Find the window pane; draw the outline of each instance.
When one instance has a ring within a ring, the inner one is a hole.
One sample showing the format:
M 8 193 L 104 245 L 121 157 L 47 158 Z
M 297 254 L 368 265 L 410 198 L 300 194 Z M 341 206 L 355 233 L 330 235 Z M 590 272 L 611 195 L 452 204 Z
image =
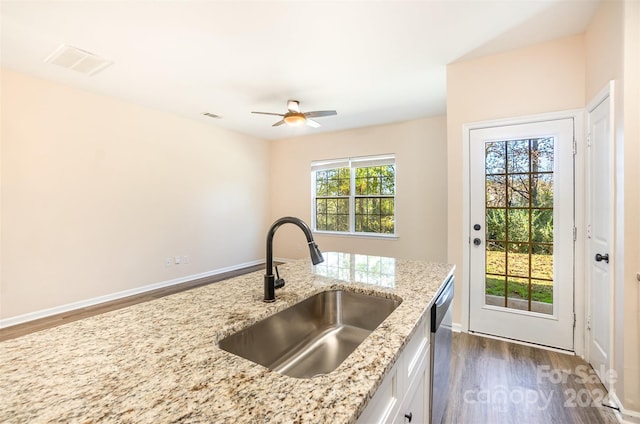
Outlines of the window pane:
M 553 280 L 553 249 L 552 245 L 546 245 L 532 244 L 531 273 L 532 278 Z
M 395 178 L 392 176 L 386 176 L 381 178 L 381 194 L 386 195 L 393 195 L 395 192 Z
M 317 214 L 316 217 L 316 225 L 318 230 L 324 230 L 328 229 L 326 227 L 327 218 L 326 220 L 326 214 Z
M 507 264 L 507 274 L 511 276 L 516 276 L 528 278 L 529 276 L 529 257 L 528 255 L 529 247 L 528 243 L 508 243 Z
M 394 215 L 394 199 L 388 198 L 383 198 L 381 201 L 381 213 L 384 215 Z
M 365 177 L 357 177 L 355 182 L 356 190 L 356 195 L 363 195 L 367 194 L 367 178 Z
M 394 208 L 395 180 L 395 164 L 388 165 L 384 164 L 376 166 L 364 166 L 353 168 L 322 169 L 314 171 L 316 185 L 315 198 L 316 230 L 350 232 L 351 218 L 356 232 L 369 232 L 395 234 L 395 212 Z M 351 185 L 355 186 L 355 193 L 351 192 Z M 353 201 L 354 211 L 349 210 Z M 353 163 L 359 163 L 356 158 Z M 353 200 L 349 196 L 354 196 Z
M 326 173 L 325 171 L 318 171 L 316 174 L 316 195 L 319 196 L 326 196 L 328 191 L 328 186 L 327 182 Z
M 491 175 L 486 177 L 486 207 L 506 207 L 506 191 L 505 176 L 501 175 Z
M 316 199 L 316 213 L 319 214 L 326 214 L 327 208 L 327 199 Z
M 532 232 L 534 242 L 542 242 L 553 243 L 553 210 L 532 210 Z
M 380 215 L 380 198 L 370 198 L 368 202 L 368 214 L 373 215 Z
M 393 234 L 395 230 L 395 221 L 393 216 L 383 216 L 381 219 L 381 232 L 384 233 L 389 234 Z
M 547 304 L 553 304 L 553 281 L 532 280 L 532 301 L 541 302 Z M 535 308 L 532 305 L 532 310 L 544 313 L 553 314 L 553 309 L 547 307 L 547 309 L 541 307 Z
M 508 241 L 516 241 L 529 242 L 529 209 L 510 209 L 508 212 Z
M 337 214 L 337 200 L 335 199 L 327 199 L 327 213 L 330 214 L 334 215 Z
M 496 142 L 490 142 L 486 143 L 485 148 L 485 166 L 487 175 L 494 174 L 500 174 L 505 173 L 505 141 L 498 141 Z
M 485 302 L 487 305 L 500 306 L 505 306 L 505 276 L 486 275 L 485 280 Z
M 535 139 L 531 141 L 532 168 L 532 172 L 553 172 L 553 166 L 554 144 L 554 138 L 546 138 L 544 139 Z
M 327 215 L 327 222 L 326 229 L 329 231 L 336 231 L 337 227 L 337 215 Z
M 336 231 L 341 231 L 345 232 L 349 231 L 349 219 L 348 215 L 338 215 L 337 218 L 337 226 Z
M 532 174 L 531 177 L 532 182 L 531 183 L 532 207 L 551 208 L 553 207 L 553 174 Z
M 349 200 L 347 199 L 337 199 L 337 212 L 338 214 L 347 215 L 349 214 Z
M 506 241 L 506 209 L 488 209 L 486 212 L 486 236 L 487 240 Z
M 529 140 L 513 140 L 508 142 L 507 153 L 508 173 L 529 172 L 530 167 L 529 166 L 530 161 L 529 158 Z
M 524 278 L 520 278 L 508 277 L 508 307 L 515 309 L 528 310 L 529 288 L 529 283 L 528 279 Z
M 500 242 L 487 242 L 486 257 L 486 272 L 489 274 L 506 274 L 506 269 L 505 265 L 506 263 L 505 244 Z
M 529 174 L 516 174 L 508 177 L 508 197 L 509 207 L 529 207 L 530 188 Z
M 395 165 L 388 165 L 386 166 L 378 166 L 362 168 L 356 168 L 356 195 L 373 195 L 384 194 L 391 195 L 395 193 Z
M 367 216 L 365 215 L 360 215 L 356 214 L 355 217 L 355 222 L 356 232 L 368 232 L 368 227 Z

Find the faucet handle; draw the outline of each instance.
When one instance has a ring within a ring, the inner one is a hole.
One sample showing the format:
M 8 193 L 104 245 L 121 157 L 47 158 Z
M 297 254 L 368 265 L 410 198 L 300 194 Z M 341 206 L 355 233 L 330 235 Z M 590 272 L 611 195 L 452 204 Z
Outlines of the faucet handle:
M 280 277 L 278 269 L 277 265 L 276 267 L 275 265 L 276 279 L 274 283 L 274 287 L 277 288 L 275 289 L 283 287 L 285 284 L 285 280 L 281 278 Z

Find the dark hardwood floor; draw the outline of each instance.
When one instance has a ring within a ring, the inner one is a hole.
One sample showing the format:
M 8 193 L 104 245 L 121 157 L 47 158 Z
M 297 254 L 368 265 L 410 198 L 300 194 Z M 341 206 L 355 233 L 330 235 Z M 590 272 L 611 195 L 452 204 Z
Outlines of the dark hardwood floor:
M 17 325 L 0 329 L 0 341 L 12 339 L 31 333 L 47 329 L 92 316 L 119 309 L 136 304 L 145 302 L 180 292 L 210 284 L 223 280 L 263 269 L 265 265 L 258 265 L 195 280 L 119 299 L 80 309 L 58 314 Z
M 618 422 L 612 410 L 599 404 L 607 402 L 606 391 L 589 365 L 579 357 L 463 333 L 454 333 L 452 347 L 452 366 L 449 396 L 443 424 L 547 424 L 554 423 L 563 424 L 578 423 L 593 424 Z

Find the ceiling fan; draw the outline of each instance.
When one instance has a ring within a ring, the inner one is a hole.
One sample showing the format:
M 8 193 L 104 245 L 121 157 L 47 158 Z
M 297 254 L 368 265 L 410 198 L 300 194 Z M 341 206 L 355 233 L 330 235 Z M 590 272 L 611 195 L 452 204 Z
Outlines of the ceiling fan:
M 315 118 L 335 115 L 338 113 L 334 110 L 316 111 L 302 113 L 300 109 L 299 101 L 295 100 L 288 100 L 287 105 L 288 112 L 284 114 L 265 112 L 251 112 L 255 114 L 273 115 L 282 117 L 282 119 L 271 126 L 279 126 L 286 123 L 287 125 L 294 126 L 305 124 L 311 127 L 316 128 L 322 126 L 317 122 L 311 118 Z

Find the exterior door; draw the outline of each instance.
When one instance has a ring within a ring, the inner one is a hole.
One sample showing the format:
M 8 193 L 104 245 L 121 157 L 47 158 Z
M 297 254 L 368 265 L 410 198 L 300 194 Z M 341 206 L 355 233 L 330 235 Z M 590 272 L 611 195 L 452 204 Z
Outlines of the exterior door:
M 589 159 L 589 208 L 587 229 L 588 245 L 587 263 L 589 278 L 589 309 L 587 319 L 589 354 L 589 361 L 609 390 L 609 382 L 606 378 L 606 372 L 609 368 L 611 316 L 611 293 L 610 274 L 612 267 L 612 258 L 609 258 L 610 250 L 610 212 L 611 196 L 610 162 L 611 158 L 610 151 L 611 136 L 609 96 L 589 112 L 589 131 L 587 144 Z
M 470 331 L 569 350 L 573 350 L 574 308 L 574 123 L 572 118 L 470 130 L 470 298 L 469 325 Z

